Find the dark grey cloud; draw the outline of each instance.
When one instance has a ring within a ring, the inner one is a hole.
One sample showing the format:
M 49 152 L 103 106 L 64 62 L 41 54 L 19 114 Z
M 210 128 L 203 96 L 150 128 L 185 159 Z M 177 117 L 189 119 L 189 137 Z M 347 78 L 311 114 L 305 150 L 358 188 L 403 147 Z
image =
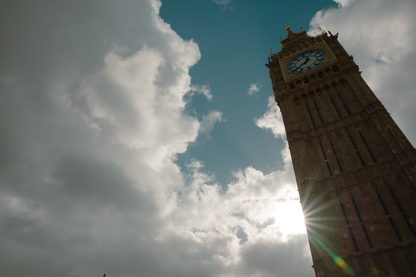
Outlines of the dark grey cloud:
M 309 255 L 309 247 L 305 247 L 307 244 L 307 236 L 303 234 L 290 237 L 287 242 L 272 242 L 265 240 L 259 241 L 255 244 L 247 245 L 242 248 L 242 266 L 239 270 L 246 276 L 259 276 L 270 277 L 274 276 L 281 277 L 312 276 L 314 273 L 312 267 L 312 261 Z
M 55 167 L 52 176 L 55 184 L 57 184 L 56 190 L 58 193 L 75 200 L 79 200 L 83 205 L 91 205 L 91 209 L 102 209 L 106 207 L 114 207 L 122 211 L 129 210 L 134 210 L 139 213 L 142 217 L 145 215 L 150 218 L 154 217 L 156 208 L 152 202 L 150 193 L 144 192 L 142 188 L 133 186 L 133 180 L 128 180 L 120 167 L 111 163 L 105 164 L 101 161 L 91 160 L 90 156 L 78 155 L 72 153 L 64 156 L 62 161 L 58 162 Z

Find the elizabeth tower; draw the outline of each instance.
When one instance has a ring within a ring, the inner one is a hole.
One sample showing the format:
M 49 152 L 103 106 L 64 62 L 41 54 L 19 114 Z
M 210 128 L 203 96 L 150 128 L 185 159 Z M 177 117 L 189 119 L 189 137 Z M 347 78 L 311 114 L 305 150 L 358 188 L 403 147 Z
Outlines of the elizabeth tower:
M 304 213 L 310 247 L 316 276 L 416 276 L 416 151 L 379 100 L 362 78 L 358 67 L 339 42 L 338 36 L 324 31 L 315 37 L 310 36 L 301 28 L 302 32 L 294 33 L 287 24 L 288 37 L 281 41 L 282 49 L 278 54 L 271 54 L 268 65 L 275 98 L 282 113 L 301 202 Z

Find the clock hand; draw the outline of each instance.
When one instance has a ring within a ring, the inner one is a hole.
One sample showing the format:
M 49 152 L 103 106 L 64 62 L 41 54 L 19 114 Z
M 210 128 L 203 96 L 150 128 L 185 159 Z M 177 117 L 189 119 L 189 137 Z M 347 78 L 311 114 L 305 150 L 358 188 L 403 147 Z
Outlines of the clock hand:
M 300 65 L 297 67 L 296 67 L 294 71 L 297 70 L 297 69 L 305 64 L 310 60 L 309 57 L 306 57 L 305 61 Z

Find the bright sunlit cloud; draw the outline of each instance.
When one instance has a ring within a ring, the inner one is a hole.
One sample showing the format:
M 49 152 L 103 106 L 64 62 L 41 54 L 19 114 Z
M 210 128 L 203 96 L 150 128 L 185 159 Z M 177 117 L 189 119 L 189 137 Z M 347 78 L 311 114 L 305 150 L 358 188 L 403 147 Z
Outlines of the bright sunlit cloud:
M 255 118 L 255 123 L 258 127 L 271 130 L 275 137 L 278 138 L 285 138 L 286 136 L 285 129 L 281 112 L 277 105 L 273 96 L 268 97 L 268 105 L 267 103 L 268 108 L 266 113 L 260 118 Z

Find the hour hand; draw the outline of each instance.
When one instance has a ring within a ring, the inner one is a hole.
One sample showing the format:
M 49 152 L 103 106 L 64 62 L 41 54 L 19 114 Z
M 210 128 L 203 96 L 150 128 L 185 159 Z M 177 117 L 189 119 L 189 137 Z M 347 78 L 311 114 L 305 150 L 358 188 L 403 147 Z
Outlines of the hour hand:
M 305 61 L 294 69 L 297 70 L 297 69 L 305 64 L 310 60 L 309 57 L 306 57 Z

